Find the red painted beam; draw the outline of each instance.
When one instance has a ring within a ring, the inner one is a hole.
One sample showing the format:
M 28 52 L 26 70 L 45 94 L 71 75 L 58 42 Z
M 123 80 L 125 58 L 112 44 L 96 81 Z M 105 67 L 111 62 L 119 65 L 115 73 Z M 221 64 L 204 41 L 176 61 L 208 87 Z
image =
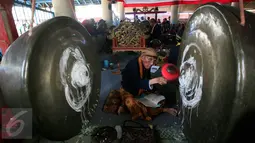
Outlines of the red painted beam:
M 164 2 L 148 3 L 124 3 L 124 7 L 153 7 L 168 6 L 180 4 L 189 4 L 194 3 L 192 4 L 197 4 L 201 1 L 193 0 L 195 1 L 187 1 L 183 0 L 185 1 L 180 1 Z
M 170 1 L 162 2 L 158 2 L 142 3 L 125 3 L 124 1 L 124 7 L 152 7 L 167 6 L 181 4 L 203 4 L 211 2 L 216 2 L 224 4 L 227 3 L 235 2 L 239 2 L 239 0 L 168 0 Z M 244 0 L 242 1 L 247 2 L 251 1 L 253 0 Z
M 12 15 L 12 11 L 13 1 L 11 0 L 0 0 L 0 35 L 0 48 L 2 49 L 3 55 L 11 43 L 17 39 L 18 37 L 18 35 L 15 23 Z

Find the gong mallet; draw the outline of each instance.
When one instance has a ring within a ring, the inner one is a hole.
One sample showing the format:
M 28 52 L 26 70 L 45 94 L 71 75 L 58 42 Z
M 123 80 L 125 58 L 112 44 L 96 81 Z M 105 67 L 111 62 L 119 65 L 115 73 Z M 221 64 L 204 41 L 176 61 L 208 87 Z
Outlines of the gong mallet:
M 162 75 L 165 79 L 169 81 L 173 81 L 177 80 L 180 75 L 180 72 L 178 68 L 173 64 L 167 63 L 168 64 L 164 64 L 162 67 L 161 71 Z

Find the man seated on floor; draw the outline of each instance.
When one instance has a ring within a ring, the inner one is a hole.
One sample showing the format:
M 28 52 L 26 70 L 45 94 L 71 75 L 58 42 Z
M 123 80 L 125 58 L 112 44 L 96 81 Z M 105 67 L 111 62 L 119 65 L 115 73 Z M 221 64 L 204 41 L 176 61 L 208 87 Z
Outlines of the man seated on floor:
M 137 108 L 142 108 L 142 112 L 148 112 L 149 115 L 145 115 L 146 120 L 151 120 L 149 116 L 151 116 L 156 115 L 163 112 L 167 112 L 171 114 L 176 114 L 176 110 L 172 108 L 158 108 L 151 110 L 146 107 L 145 106 L 145 110 L 135 99 L 135 98 L 140 96 L 144 91 L 149 91 L 153 90 L 153 86 L 154 84 L 158 84 L 162 85 L 167 84 L 167 80 L 163 77 L 159 77 L 151 79 L 150 76 L 150 70 L 151 66 L 155 64 L 157 59 L 157 54 L 155 50 L 151 48 L 148 48 L 142 52 L 140 56 L 130 61 L 122 72 L 122 85 L 123 91 L 128 92 L 120 96 L 122 96 L 122 106 L 119 107 L 118 112 L 119 113 L 123 111 L 125 106 L 131 112 L 132 118 L 133 120 L 142 116 Z M 129 96 L 127 93 L 130 93 Z

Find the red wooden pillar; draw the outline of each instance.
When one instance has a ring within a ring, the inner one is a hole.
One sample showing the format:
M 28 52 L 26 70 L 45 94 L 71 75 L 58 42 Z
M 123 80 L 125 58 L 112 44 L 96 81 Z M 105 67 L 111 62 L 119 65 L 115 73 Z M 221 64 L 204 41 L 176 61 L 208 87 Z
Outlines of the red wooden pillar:
M 14 20 L 12 14 L 12 12 L 13 0 L 0 0 L 0 47 L 2 51 L 3 55 L 7 49 L 8 48 L 10 44 L 18 38 L 18 35 Z

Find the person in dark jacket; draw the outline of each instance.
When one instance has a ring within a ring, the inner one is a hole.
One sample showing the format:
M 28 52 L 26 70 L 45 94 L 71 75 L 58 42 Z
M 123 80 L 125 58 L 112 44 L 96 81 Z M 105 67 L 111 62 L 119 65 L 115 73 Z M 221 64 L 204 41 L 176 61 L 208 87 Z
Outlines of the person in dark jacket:
M 150 70 L 151 66 L 155 64 L 157 57 L 156 51 L 152 48 L 148 48 L 142 52 L 141 56 L 130 61 L 126 66 L 122 72 L 122 88 L 120 91 L 122 102 L 121 106 L 118 107 L 118 114 L 119 114 L 124 111 L 124 107 L 128 107 L 127 108 L 130 112 L 132 117 L 132 121 L 140 117 L 141 118 L 150 121 L 152 116 L 155 116 L 163 112 L 164 112 L 175 115 L 177 111 L 175 109 L 171 108 L 166 108 L 162 107 L 153 109 L 149 107 L 146 108 L 146 107 L 135 100 L 135 98 L 137 98 L 141 97 L 142 93 L 145 91 L 151 90 L 153 89 L 153 85 L 158 84 L 162 85 L 167 84 L 167 80 L 163 77 L 159 77 L 151 79 L 150 72 Z
M 171 47 L 168 59 L 168 63 L 171 63 L 177 66 L 177 64 L 179 53 L 180 46 L 181 40 L 181 36 L 180 38 L 177 34 L 176 36 L 176 41 L 175 45 L 171 46 Z
M 161 35 L 161 27 L 157 22 L 155 19 L 151 19 L 150 22 L 152 28 L 151 31 L 151 38 L 150 36 L 151 40 L 156 39 L 160 39 Z
M 158 24 L 161 24 L 161 20 L 159 18 L 157 21 Z
M 162 33 L 168 33 L 168 32 L 170 29 L 170 25 L 166 18 L 164 18 L 162 24 Z
M 146 45 L 147 47 L 151 47 L 153 46 L 151 42 L 152 40 L 156 39 L 160 40 L 161 38 L 161 27 L 158 23 L 157 25 L 157 21 L 154 19 L 150 19 L 151 30 L 150 33 L 150 39 L 149 37 L 146 41 Z
M 157 55 L 154 49 L 150 48 L 147 48 L 146 50 L 142 52 L 141 56 L 134 59 L 129 62 L 126 66 L 122 72 L 122 86 L 126 91 L 130 93 L 134 96 L 139 96 L 143 90 L 152 90 L 153 83 L 154 84 L 166 84 L 167 82 L 165 78 L 161 77 L 150 79 L 150 69 L 153 64 L 155 64 L 157 57 Z

